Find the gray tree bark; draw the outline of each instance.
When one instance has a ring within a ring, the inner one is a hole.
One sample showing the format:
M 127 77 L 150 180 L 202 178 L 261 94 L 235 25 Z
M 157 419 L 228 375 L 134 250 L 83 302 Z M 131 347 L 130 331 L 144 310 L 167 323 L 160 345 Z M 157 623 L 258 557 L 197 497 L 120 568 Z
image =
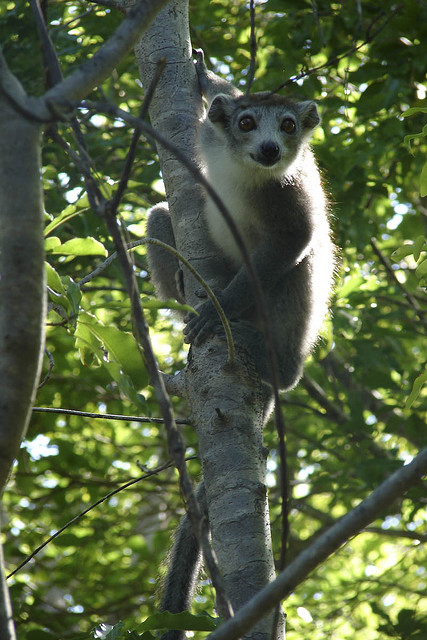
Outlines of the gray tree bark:
M 108 42 L 94 57 L 41 98 L 28 97 L 15 77 L 10 73 L 0 49 L 0 497 L 4 490 L 13 463 L 26 432 L 40 374 L 44 342 L 45 294 L 43 216 L 42 194 L 40 177 L 41 121 L 50 119 L 53 113 L 67 112 L 107 75 L 127 52 L 154 15 L 167 0 L 152 0 L 140 4 L 128 15 Z M 0 640 L 16 640 L 8 591 L 5 579 L 3 556 L 0 548 Z
M 274 578 L 274 571 L 265 480 L 265 459 L 262 442 L 266 397 L 245 354 L 240 354 L 240 363 L 232 367 L 226 367 L 227 353 L 223 344 L 213 338 L 201 347 L 194 349 L 181 381 L 181 392 L 188 399 L 199 442 L 199 450 L 203 468 L 213 545 L 224 580 L 227 595 L 236 611 Z M 157 62 L 165 56 L 167 64 L 150 106 L 150 118 L 155 129 L 178 146 L 187 157 L 197 160 L 196 145 L 196 132 L 202 112 L 202 104 L 191 54 L 187 0 L 174 0 L 162 10 L 136 46 L 136 54 L 143 85 L 147 89 L 154 74 Z M 210 250 L 201 213 L 203 205 L 202 195 L 192 176 L 170 152 L 159 147 L 159 156 L 178 249 L 202 275 L 209 269 Z M 271 614 L 250 629 L 245 638 L 270 639 L 273 619 Z M 194 293 L 199 286 L 185 273 L 186 302 L 195 306 L 198 300 Z M 279 638 L 284 634 L 283 629 L 279 629 Z
M 0 138 L 1 142 L 0 171 L 0 496 L 4 489 L 13 463 L 27 428 L 40 371 L 44 331 L 45 295 L 44 268 L 43 214 L 40 181 L 40 125 L 27 120 L 9 104 L 4 95 L 0 91 Z M 11 640 L 15 638 L 7 589 L 2 570 L 1 577 L 2 581 L 0 611 L 0 639 Z M 16 85 L 15 90 L 20 92 L 20 86 Z M 4 562 L 1 557 L 1 571 Z
M 4 488 L 14 459 L 26 430 L 39 375 L 43 342 L 45 299 L 44 266 L 43 215 L 40 181 L 40 125 L 28 121 L 7 102 L 4 95 L 0 93 L 0 136 L 2 151 L 0 155 L 0 384 L 0 493 Z

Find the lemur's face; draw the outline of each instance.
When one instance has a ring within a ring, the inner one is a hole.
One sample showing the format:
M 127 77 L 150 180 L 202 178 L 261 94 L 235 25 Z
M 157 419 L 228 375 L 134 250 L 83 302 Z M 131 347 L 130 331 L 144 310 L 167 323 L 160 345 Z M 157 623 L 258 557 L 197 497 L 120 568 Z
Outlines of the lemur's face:
M 208 117 L 221 131 L 230 152 L 238 162 L 273 175 L 282 174 L 291 166 L 312 130 L 320 121 L 315 103 L 311 101 L 299 103 L 289 99 L 265 94 L 254 94 L 248 97 L 232 98 L 221 93 L 213 101 L 209 111 Z

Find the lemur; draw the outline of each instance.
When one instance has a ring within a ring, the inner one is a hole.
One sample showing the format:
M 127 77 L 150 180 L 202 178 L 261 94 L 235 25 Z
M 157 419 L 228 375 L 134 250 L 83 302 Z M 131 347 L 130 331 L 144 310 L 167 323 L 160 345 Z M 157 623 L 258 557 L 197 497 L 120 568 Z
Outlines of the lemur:
M 304 361 L 316 340 L 327 309 L 334 264 L 327 211 L 328 207 L 315 161 L 309 146 L 309 136 L 320 121 L 316 105 L 313 101 L 299 101 L 266 92 L 245 95 L 207 69 L 199 52 L 196 68 L 201 89 L 209 105 L 207 114 L 200 126 L 198 140 L 201 167 L 207 179 L 218 193 L 234 220 L 249 253 L 264 294 L 278 368 L 280 389 L 291 389 L 300 378 Z M 206 196 L 203 212 L 209 237 L 217 252 L 216 271 L 206 278 L 221 284 L 215 291 L 236 335 L 253 356 L 261 378 L 270 382 L 270 372 L 262 325 L 251 283 L 241 254 L 224 218 L 212 200 Z M 182 300 L 182 295 L 175 284 L 179 263 L 162 249 L 149 244 L 147 257 L 158 295 Z M 185 317 L 185 341 L 198 346 L 213 333 L 222 334 L 222 329 L 217 312 L 210 301 L 205 301 L 196 308 L 198 315 L 190 314 Z M 151 210 L 148 217 L 147 234 L 176 246 L 167 205 L 161 204 Z
M 299 101 L 265 92 L 246 95 L 207 69 L 201 52 L 196 52 L 196 69 L 201 90 L 208 104 L 207 112 L 200 126 L 198 138 L 198 152 L 203 173 L 223 201 L 234 221 L 248 251 L 264 295 L 277 363 L 280 389 L 291 389 L 299 380 L 305 359 L 314 344 L 327 309 L 334 267 L 333 251 L 328 220 L 328 207 L 315 161 L 309 146 L 310 133 L 321 122 L 314 101 Z M 209 239 L 217 255 L 216 272 L 207 277 L 219 284 L 215 292 L 232 326 L 233 333 L 253 356 L 261 379 L 268 383 L 272 381 L 261 319 L 246 266 L 229 227 L 214 202 L 206 195 L 203 210 Z M 187 517 L 178 531 L 161 608 L 176 612 L 189 605 L 188 596 L 195 575 L 198 550 Z M 148 245 L 149 265 L 158 295 L 182 300 L 181 292 L 175 283 L 179 263 L 162 249 Z M 203 301 L 196 309 L 198 313 L 185 316 L 185 341 L 196 346 L 213 334 L 223 335 L 216 310 L 210 301 Z M 175 247 L 175 242 L 167 205 L 162 204 L 149 211 L 147 233 Z M 178 640 L 184 637 L 182 632 L 168 632 L 163 640 Z M 200 497 L 205 497 L 201 484 Z

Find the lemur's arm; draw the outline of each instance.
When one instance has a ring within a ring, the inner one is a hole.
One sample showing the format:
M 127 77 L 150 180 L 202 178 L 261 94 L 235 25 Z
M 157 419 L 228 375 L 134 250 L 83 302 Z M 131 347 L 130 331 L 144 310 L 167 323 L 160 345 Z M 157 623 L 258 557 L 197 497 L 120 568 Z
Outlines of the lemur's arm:
M 210 104 L 215 96 L 221 93 L 237 97 L 243 94 L 230 83 L 216 75 L 215 73 L 207 69 L 204 59 L 204 52 L 200 49 L 193 49 L 193 54 L 196 60 L 195 67 L 197 73 L 200 89 L 203 95 L 208 102 Z
M 308 224 L 307 228 L 298 230 L 293 233 L 272 235 L 268 243 L 261 243 L 251 255 L 252 264 L 263 291 L 273 290 L 277 282 L 286 278 L 286 273 L 305 257 L 308 250 L 311 233 Z M 244 315 L 245 311 L 255 305 L 255 298 L 253 286 L 248 274 L 247 267 L 243 265 L 225 288 L 221 291 L 215 291 L 217 298 L 229 320 L 235 320 Z M 210 301 L 206 301 L 197 309 L 198 315 L 189 313 L 185 318 L 186 325 L 184 329 L 185 342 L 199 345 L 211 334 L 221 330 L 221 324 L 216 309 Z

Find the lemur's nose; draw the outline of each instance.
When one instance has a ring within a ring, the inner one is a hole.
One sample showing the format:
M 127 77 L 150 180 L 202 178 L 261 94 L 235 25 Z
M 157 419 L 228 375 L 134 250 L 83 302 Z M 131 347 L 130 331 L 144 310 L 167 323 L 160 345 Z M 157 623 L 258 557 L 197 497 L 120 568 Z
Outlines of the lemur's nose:
M 261 148 L 261 152 L 266 160 L 273 161 L 277 159 L 280 153 L 280 149 L 278 145 L 273 141 L 267 141 L 262 143 Z

